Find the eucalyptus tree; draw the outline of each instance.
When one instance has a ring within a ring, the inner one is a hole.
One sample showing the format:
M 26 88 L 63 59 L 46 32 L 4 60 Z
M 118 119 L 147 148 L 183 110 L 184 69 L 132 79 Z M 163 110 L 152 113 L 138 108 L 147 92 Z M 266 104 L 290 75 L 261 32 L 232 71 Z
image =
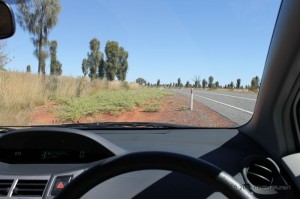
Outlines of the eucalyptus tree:
M 214 80 L 213 76 L 209 76 L 208 81 L 208 86 L 211 90 L 213 87 L 213 80 Z
M 255 91 L 257 91 L 259 87 L 260 83 L 259 82 L 259 78 L 260 77 L 256 76 L 252 78 L 251 83 L 250 90 Z
M 62 73 L 62 65 L 57 59 L 57 40 L 56 42 L 55 40 L 50 42 L 50 54 L 51 58 L 50 65 L 50 75 L 61 75 Z
M 193 78 L 195 88 L 201 87 L 200 82 L 200 76 L 198 75 L 196 75 L 194 79 Z
M 106 68 L 106 64 L 104 59 L 104 55 L 101 51 L 101 59 L 99 65 L 98 72 L 98 76 L 101 80 L 102 79 L 106 76 L 106 70 L 105 72 Z
M 29 65 L 27 65 L 26 70 L 27 73 L 31 73 L 31 66 Z
M 185 85 L 186 88 L 189 88 L 190 86 L 190 84 L 188 80 Z
M 202 81 L 202 88 L 206 88 L 207 84 L 207 82 L 204 78 Z
M 118 62 L 119 62 L 118 58 L 119 46 L 117 42 L 115 41 L 107 41 L 105 49 L 106 59 L 106 75 L 107 79 L 111 81 L 114 80 L 117 72 L 118 66 Z
M 86 58 L 84 58 L 82 62 L 82 71 L 84 75 L 84 78 L 88 73 L 88 62 Z
M 38 73 L 45 75 L 46 59 L 48 55 L 46 47 L 48 43 L 48 37 L 50 30 L 54 28 L 58 21 L 58 16 L 61 10 L 60 0 L 34 0 L 30 1 L 24 0 L 18 0 L 17 8 L 18 10 L 17 16 L 17 20 L 20 25 L 25 31 L 27 30 L 32 36 L 32 41 L 35 48 L 34 53 L 38 60 Z
M 136 79 L 136 83 L 141 84 L 139 85 L 143 85 L 147 83 L 145 79 L 140 77 Z
M 116 76 L 120 81 L 125 81 L 128 69 L 128 60 L 127 60 L 129 55 L 128 53 L 123 47 L 119 46 L 118 42 L 114 41 L 107 41 L 105 49 L 106 58 L 105 67 L 105 71 L 107 79 L 111 81 L 115 79 Z
M 160 79 L 158 79 L 156 84 L 158 88 L 160 85 Z
M 93 38 L 90 42 L 90 52 L 88 54 L 87 64 L 90 72 L 89 75 L 92 81 L 93 80 L 97 77 L 97 71 L 99 66 L 102 59 L 102 54 L 100 50 L 100 42 L 97 38 Z
M 118 65 L 116 73 L 116 75 L 118 79 L 118 80 L 125 81 L 128 69 L 128 60 L 127 62 L 128 56 L 128 52 L 122 47 L 121 46 L 118 50 Z
M 181 87 L 181 80 L 182 79 L 178 78 L 177 83 L 177 87 Z
M 237 79 L 236 86 L 237 89 L 240 89 L 241 87 L 241 79 L 239 79 L 241 78 Z

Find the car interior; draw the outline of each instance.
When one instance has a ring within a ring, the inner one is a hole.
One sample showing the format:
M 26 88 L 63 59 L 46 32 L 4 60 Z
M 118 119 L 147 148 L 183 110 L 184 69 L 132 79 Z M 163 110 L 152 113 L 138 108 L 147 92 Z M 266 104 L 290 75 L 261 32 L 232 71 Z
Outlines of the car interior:
M 299 125 L 300 109 L 300 28 L 298 20 L 300 16 L 300 1 L 294 0 L 283 0 L 281 4 L 266 60 L 262 79 L 254 113 L 249 122 L 242 126 L 235 128 L 197 128 L 163 124 L 159 125 L 154 125 L 119 123 L 109 123 L 104 126 L 100 124 L 89 124 L 21 127 L 17 128 L 1 127 L 0 144 L 0 198 L 41 198 L 45 199 L 80 198 L 133 198 L 137 199 L 156 198 L 300 198 L 300 129 Z M 2 14 L 9 10 L 7 17 L 0 17 L 8 23 L 1 22 L 1 38 L 11 37 L 14 31 L 13 13 L 6 4 L 2 2 L 0 8 Z

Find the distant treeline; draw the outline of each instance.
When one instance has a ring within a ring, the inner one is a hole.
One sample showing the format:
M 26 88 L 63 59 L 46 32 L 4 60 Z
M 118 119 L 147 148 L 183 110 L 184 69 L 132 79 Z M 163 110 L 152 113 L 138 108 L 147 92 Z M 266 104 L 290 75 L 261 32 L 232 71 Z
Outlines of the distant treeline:
M 204 88 L 215 89 L 221 88 L 228 89 L 247 89 L 251 90 L 255 92 L 259 89 L 260 83 L 259 77 L 257 76 L 253 77 L 249 85 L 246 85 L 244 88 L 241 84 L 241 79 L 239 78 L 237 79 L 235 84 L 232 80 L 229 84 L 225 84 L 224 86 L 220 85 L 218 81 L 214 82 L 214 78 L 213 76 L 209 76 L 208 81 L 204 78 L 201 82 L 200 76 L 196 76 L 191 82 L 187 80 L 185 84 L 182 83 L 181 78 L 177 78 L 177 82 L 173 82 L 168 84 L 162 84 L 160 83 L 160 79 L 158 79 L 156 83 L 151 83 L 146 81 L 144 78 L 140 77 L 136 79 L 136 83 L 140 84 L 141 85 L 152 87 L 161 87 L 159 86 L 168 87 L 173 87 L 180 88 L 184 87 L 189 88 L 201 88 L 206 89 Z

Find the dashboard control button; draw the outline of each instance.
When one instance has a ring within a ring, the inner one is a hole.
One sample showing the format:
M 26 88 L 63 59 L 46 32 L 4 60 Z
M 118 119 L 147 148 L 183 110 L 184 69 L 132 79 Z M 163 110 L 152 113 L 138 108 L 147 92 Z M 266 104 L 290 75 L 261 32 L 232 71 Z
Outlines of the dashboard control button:
M 52 188 L 51 195 L 54 196 L 58 194 L 67 184 L 71 181 L 72 177 L 73 176 L 69 175 L 67 176 L 60 176 L 56 177 Z

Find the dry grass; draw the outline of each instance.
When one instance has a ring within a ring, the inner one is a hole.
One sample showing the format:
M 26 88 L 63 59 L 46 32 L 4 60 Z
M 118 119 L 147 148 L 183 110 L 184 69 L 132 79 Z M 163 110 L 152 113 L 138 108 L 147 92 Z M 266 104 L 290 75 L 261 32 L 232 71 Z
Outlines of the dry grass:
M 42 80 L 39 76 L 29 75 L 31 74 L 18 73 L 4 72 L 0 71 L 0 96 L 1 106 L 7 107 L 16 106 L 21 108 L 26 107 L 30 107 L 31 105 L 42 104 L 44 101 L 44 89 L 41 84 Z
M 129 84 L 126 82 L 112 81 L 114 82 L 108 82 L 104 80 L 99 80 L 91 81 L 86 78 L 62 77 L 49 76 L 43 77 L 35 74 L 15 72 L 0 71 L 0 126 L 7 125 L 27 125 L 30 119 L 34 107 L 43 104 L 49 100 L 53 101 L 68 98 L 76 98 L 86 96 L 94 95 L 105 89 L 110 89 L 114 90 L 126 88 L 127 89 L 136 89 L 140 87 L 135 84 Z
M 30 114 L 30 110 L 32 106 L 43 104 L 45 101 L 45 92 L 43 87 L 41 83 L 42 81 L 41 77 L 28 74 L 14 72 L 8 72 L 0 71 L 0 102 L 1 100 L 0 109 L 0 125 L 24 125 L 28 122 Z

